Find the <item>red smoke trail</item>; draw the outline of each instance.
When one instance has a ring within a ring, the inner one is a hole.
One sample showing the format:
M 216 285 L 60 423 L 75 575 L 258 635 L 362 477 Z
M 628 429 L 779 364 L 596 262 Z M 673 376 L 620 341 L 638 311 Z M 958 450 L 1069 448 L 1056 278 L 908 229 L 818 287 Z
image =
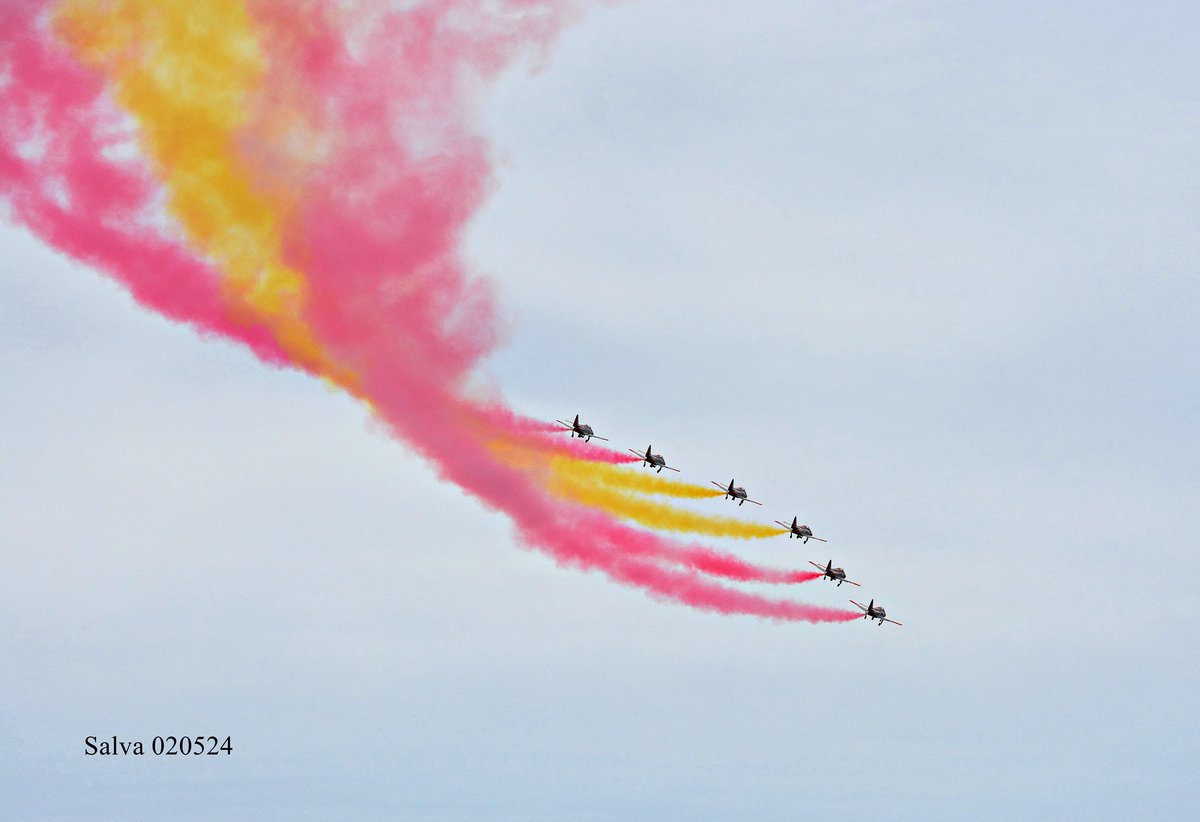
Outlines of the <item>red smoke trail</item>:
M 277 365 L 289 364 L 267 329 L 250 318 L 237 322 L 221 298 L 218 275 L 178 242 L 161 236 L 145 220 L 153 207 L 158 185 L 138 161 L 109 159 L 129 141 L 119 112 L 102 99 L 102 82 L 51 41 L 36 23 L 45 3 L 34 0 L 8 0 L 0 10 L 0 68 L 7 77 L 0 87 L 0 195 L 9 205 L 13 217 L 51 245 L 84 263 L 98 268 L 126 286 L 137 301 L 170 318 L 193 325 L 202 333 L 214 333 L 243 342 L 262 360 Z

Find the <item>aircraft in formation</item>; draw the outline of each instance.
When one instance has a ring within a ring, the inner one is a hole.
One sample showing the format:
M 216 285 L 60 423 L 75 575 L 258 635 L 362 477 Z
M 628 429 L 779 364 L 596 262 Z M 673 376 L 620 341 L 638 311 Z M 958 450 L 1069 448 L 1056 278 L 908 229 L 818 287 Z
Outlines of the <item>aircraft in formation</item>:
M 863 618 L 873 620 L 878 619 L 880 627 L 885 621 L 898 625 L 903 624 L 886 617 L 886 609 L 881 606 L 875 605 L 872 599 L 866 607 L 857 602 L 852 600 L 849 601 L 865 612 Z
M 555 420 L 559 425 L 563 426 L 565 430 L 569 430 L 572 437 L 578 436 L 588 442 L 593 438 L 604 441 L 608 441 L 607 438 L 597 436 L 590 425 L 580 423 L 579 416 L 577 413 L 572 424 L 562 420 Z
M 860 587 L 860 583 L 855 582 L 847 579 L 845 572 L 842 568 L 832 567 L 832 560 L 830 560 L 825 567 L 809 560 L 809 564 L 822 571 L 822 576 L 832 581 L 836 581 L 839 588 L 843 582 Z
M 645 453 L 632 449 L 629 451 L 642 458 L 643 466 L 657 467 L 657 473 L 660 473 L 665 468 L 672 471 L 679 472 L 679 469 L 667 465 L 662 454 L 654 454 L 652 451 L 652 446 L 648 445 Z
M 572 422 L 561 420 L 554 421 L 574 437 L 578 436 L 588 443 L 592 438 L 608 442 L 607 438 L 597 436 L 591 426 L 580 422 L 578 413 Z M 814 535 L 811 527 L 798 523 L 798 517 L 793 517 L 791 524 L 776 520 L 775 523 L 786 529 L 790 539 L 796 537 L 806 543 L 811 539 L 825 543 L 826 539 Z M 821 571 L 821 578 L 836 582 L 839 588 L 843 582 L 860 587 L 860 583 L 847 579 L 844 569 L 832 565 L 831 559 L 823 566 L 809 560 L 809 564 Z M 667 465 L 663 454 L 655 454 L 649 444 L 644 452 L 627 449 L 642 460 L 642 465 L 654 468 L 659 474 L 664 469 L 679 472 L 677 468 Z M 745 487 L 736 486 L 732 478 L 727 486 L 712 480 L 710 483 L 722 490 L 725 498 L 737 500 L 739 506 L 747 502 L 762 506 L 761 502 L 749 498 Z M 872 598 L 866 607 L 853 600 L 849 601 L 862 610 L 864 619 L 878 620 L 879 626 L 886 622 L 898 625 L 903 624 L 887 617 L 884 607 L 876 604 Z
M 828 540 L 814 536 L 810 527 L 806 525 L 798 525 L 798 517 L 794 517 L 790 526 L 786 523 L 775 520 L 776 523 L 789 530 L 789 540 L 793 537 L 802 538 L 805 544 L 811 538 L 825 543 Z
M 734 485 L 734 481 L 732 478 L 727 487 L 715 481 L 710 481 L 712 484 L 725 491 L 725 498 L 738 500 L 739 507 L 746 502 L 750 502 L 757 505 L 762 505 L 762 503 L 748 498 L 747 491 L 742 487 L 738 487 Z

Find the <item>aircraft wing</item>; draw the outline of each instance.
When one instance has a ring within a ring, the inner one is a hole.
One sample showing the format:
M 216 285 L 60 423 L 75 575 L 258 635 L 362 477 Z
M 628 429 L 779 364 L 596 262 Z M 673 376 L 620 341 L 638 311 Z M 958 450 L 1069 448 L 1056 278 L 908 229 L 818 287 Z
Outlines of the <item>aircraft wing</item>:
M 851 584 L 857 587 L 861 587 L 860 583 L 859 583 L 846 579 L 841 580 L 847 584 Z
M 715 481 L 710 481 L 710 483 L 726 492 L 729 486 L 722 484 Z
M 788 530 L 790 532 L 791 530 L 790 525 L 786 523 L 778 521 L 773 521 L 777 524 Z
M 901 626 L 903 624 L 896 621 L 889 618 L 884 618 L 884 621 Z
M 815 540 L 821 542 L 826 543 L 829 541 L 826 539 L 814 536 L 810 536 L 809 539 Z
M 662 467 L 675 472 L 679 473 L 680 471 L 681 470 L 670 466 L 664 465 Z
M 748 498 L 748 497 L 744 499 L 746 500 L 744 501 L 761 506 L 764 504 L 760 502 Z
M 646 455 L 642 452 L 632 449 L 627 449 L 632 453 L 641 458 L 646 460 Z
M 574 430 L 574 427 L 572 423 L 561 420 L 556 419 L 555 422 L 559 424 L 570 430 Z
M 609 441 L 609 439 L 603 437 L 597 436 L 593 434 L 588 438 L 592 439 L 604 441 Z
M 865 612 L 868 610 L 866 606 L 863 606 L 859 603 L 855 601 L 851 600 L 850 601 L 850 602 L 858 607 Z
M 826 566 L 822 566 L 817 563 L 810 561 L 809 560 L 809 564 L 821 571 L 824 572 Z

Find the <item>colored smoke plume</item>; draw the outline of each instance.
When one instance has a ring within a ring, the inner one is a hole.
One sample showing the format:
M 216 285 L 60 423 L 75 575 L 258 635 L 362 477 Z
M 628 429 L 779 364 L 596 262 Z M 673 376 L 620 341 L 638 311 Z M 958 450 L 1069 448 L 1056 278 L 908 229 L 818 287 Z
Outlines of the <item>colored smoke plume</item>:
M 732 556 L 621 523 L 623 517 L 654 528 L 731 536 L 766 536 L 780 531 L 723 517 L 701 516 L 638 496 L 718 496 L 617 467 L 638 460 L 590 443 L 571 442 L 548 426 L 513 413 L 500 397 L 479 398 L 472 370 L 502 338 L 492 284 L 469 273 L 459 252 L 465 227 L 494 185 L 488 144 L 474 128 L 474 113 L 491 83 L 514 63 L 542 58 L 559 31 L 583 11 L 578 3 L 543 0 L 427 0 L 388 12 L 368 3 L 219 0 L 198 4 L 141 1 L 10 0 L 0 8 L 0 193 L 10 218 L 63 252 L 121 282 L 142 306 L 246 346 L 265 362 L 304 370 L 360 398 L 389 430 L 423 456 L 439 475 L 510 517 L 521 540 L 567 566 L 597 571 L 663 599 L 713 612 L 812 622 L 848 621 L 860 614 L 761 596 L 713 580 L 794 584 L 817 575 L 762 568 Z

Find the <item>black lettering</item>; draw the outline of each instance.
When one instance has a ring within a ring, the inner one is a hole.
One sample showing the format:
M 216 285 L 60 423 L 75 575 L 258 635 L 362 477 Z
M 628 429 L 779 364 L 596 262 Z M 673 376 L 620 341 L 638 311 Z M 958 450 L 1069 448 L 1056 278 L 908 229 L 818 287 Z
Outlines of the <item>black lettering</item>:
M 85 740 L 85 755 L 96 755 L 98 750 L 96 744 L 97 736 L 88 736 Z

